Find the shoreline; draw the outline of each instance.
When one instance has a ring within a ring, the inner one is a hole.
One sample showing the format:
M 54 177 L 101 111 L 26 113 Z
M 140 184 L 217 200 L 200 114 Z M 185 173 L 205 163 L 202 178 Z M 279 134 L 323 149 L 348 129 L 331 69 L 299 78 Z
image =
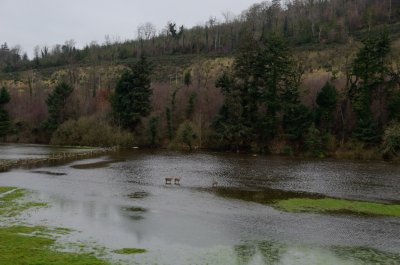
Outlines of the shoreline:
M 111 148 L 94 148 L 91 150 L 87 150 L 80 152 L 73 152 L 69 153 L 65 152 L 48 155 L 46 157 L 40 158 L 15 159 L 5 160 L 0 160 L 0 172 L 6 172 L 12 169 L 21 168 L 32 168 L 39 167 L 44 165 L 53 164 L 72 161 L 89 158 L 100 156 L 111 152 L 115 152 L 119 149 L 116 146 Z

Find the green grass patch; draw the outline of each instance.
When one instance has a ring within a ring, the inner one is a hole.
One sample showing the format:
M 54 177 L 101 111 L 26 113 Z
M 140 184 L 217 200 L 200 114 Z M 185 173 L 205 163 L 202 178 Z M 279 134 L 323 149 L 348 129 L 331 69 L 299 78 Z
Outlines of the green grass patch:
M 2 193 L 8 192 L 15 189 L 14 187 L 0 187 L 0 197 Z
M 371 215 L 385 216 L 400 217 L 400 205 L 391 205 L 379 203 L 367 202 L 356 201 L 337 199 L 328 198 L 320 199 L 312 199 L 303 198 L 299 199 L 291 199 L 278 201 L 275 205 L 279 208 L 286 211 L 291 212 L 318 212 L 341 213 L 349 213 Z
M 67 265 L 71 264 L 82 265 L 108 265 L 108 262 L 98 259 L 94 254 L 79 252 L 80 253 L 67 252 L 63 252 L 55 250 L 55 241 L 56 235 L 69 234 L 70 230 L 62 228 L 56 228 L 20 226 L 12 226 L 10 227 L 0 227 L 0 265 L 10 265 L 33 264 L 40 265 L 44 264 L 55 265 Z M 46 203 L 36 202 L 24 202 L 21 200 L 28 192 L 22 189 L 18 189 L 11 187 L 0 187 L 0 216 L 4 221 L 8 217 L 15 217 L 23 211 L 31 208 L 48 206 Z
M 37 202 L 18 202 L 17 200 L 22 198 L 27 195 L 27 191 L 21 189 L 17 189 L 12 187 L 0 187 L 0 216 L 5 217 L 14 217 L 24 211 L 32 208 L 43 207 L 49 206 L 47 203 Z
M 117 254 L 122 254 L 126 255 L 131 254 L 142 254 L 147 252 L 147 250 L 146 249 L 130 248 L 125 248 L 121 249 L 115 250 L 113 252 Z
M 31 227 L 19 226 L 15 227 L 0 228 L 0 264 L 5 265 L 36 264 L 67 265 L 71 264 L 82 265 L 107 265 L 107 262 L 97 259 L 96 257 L 89 254 L 65 253 L 56 251 L 51 249 L 55 241 L 55 240 L 49 237 L 41 236 L 36 235 L 46 233 L 46 229 L 42 227 Z

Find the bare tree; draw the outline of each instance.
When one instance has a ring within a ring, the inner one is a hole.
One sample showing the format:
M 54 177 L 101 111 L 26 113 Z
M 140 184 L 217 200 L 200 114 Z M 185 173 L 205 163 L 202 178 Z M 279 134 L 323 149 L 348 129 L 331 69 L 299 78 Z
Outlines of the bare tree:
M 143 40 L 149 40 L 155 37 L 156 35 L 156 28 L 153 23 L 148 22 L 138 26 L 137 31 L 138 39 Z

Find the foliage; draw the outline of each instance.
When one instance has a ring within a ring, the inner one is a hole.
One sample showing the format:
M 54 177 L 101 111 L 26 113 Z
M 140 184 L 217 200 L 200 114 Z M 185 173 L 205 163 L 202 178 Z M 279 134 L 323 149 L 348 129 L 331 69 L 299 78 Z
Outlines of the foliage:
M 282 155 L 287 156 L 293 156 L 294 154 L 293 150 L 290 146 L 286 145 L 283 147 L 282 154 Z
M 4 105 L 6 105 L 10 100 L 11 99 L 8 91 L 5 87 L 1 87 L 3 88 L 0 91 L 0 137 L 5 137 L 8 133 L 10 129 L 11 124 L 9 116 L 9 113 L 5 110 L 4 109 Z
M 335 87 L 331 83 L 327 82 L 318 94 L 316 101 L 318 107 L 316 111 L 316 121 L 319 126 L 323 132 L 329 132 L 332 126 L 332 123 L 334 119 L 333 113 L 336 109 L 338 100 L 338 93 Z
M 400 150 L 400 124 L 399 122 L 395 122 L 393 123 L 387 127 L 384 133 L 383 142 L 381 146 L 382 154 L 385 158 L 390 158 L 394 156 L 397 156 Z
M 366 143 L 375 144 L 379 141 L 381 137 L 378 122 L 374 120 L 373 114 L 371 108 L 373 94 L 377 94 L 379 99 L 382 100 L 386 98 L 386 89 L 382 89 L 382 86 L 385 86 L 385 78 L 388 72 L 387 57 L 390 51 L 390 41 L 387 32 L 384 31 L 378 34 L 370 32 L 363 41 L 364 46 L 359 50 L 353 63 L 352 74 L 355 78 L 355 81 L 351 84 L 350 91 L 350 97 L 352 102 L 353 108 L 356 113 L 356 128 L 353 134 L 356 138 Z
M 312 124 L 308 129 L 305 138 L 305 147 L 307 152 L 316 157 L 323 157 L 324 155 L 325 148 L 324 144 L 324 140 L 322 136 L 321 137 L 321 133 L 315 126 L 315 124 Z
M 217 80 L 216 85 L 226 97 L 219 114 L 213 124 L 213 128 L 219 138 L 237 149 L 249 146 L 253 143 L 258 145 L 261 152 L 268 152 L 268 142 L 275 137 L 280 123 L 290 139 L 299 140 L 311 122 L 309 110 L 300 103 L 298 90 L 302 73 L 296 64 L 286 44 L 281 37 L 272 34 L 261 41 L 257 41 L 250 37 L 242 46 L 235 59 L 233 73 L 225 73 Z
M 197 145 L 198 135 L 198 130 L 194 124 L 188 121 L 184 121 L 179 127 L 176 134 L 174 141 L 175 144 L 182 144 L 186 146 L 192 151 L 193 147 Z
M 188 88 L 192 83 L 192 77 L 190 69 L 188 72 L 187 70 L 184 74 L 184 83 Z
M 166 107 L 166 115 L 167 127 L 167 131 L 169 132 L 167 132 L 169 140 L 172 141 L 173 137 L 174 137 L 174 133 L 172 125 L 172 114 L 171 109 L 170 107 Z
M 120 146 L 129 147 L 134 145 L 134 138 L 132 134 L 126 131 L 113 127 L 94 117 L 82 117 L 77 120 L 70 120 L 64 123 L 54 132 L 50 142 L 55 145 L 82 146 L 105 147 Z
M 10 99 L 10 95 L 8 91 L 5 87 L 2 87 L 0 91 L 0 107 L 2 107 L 9 102 L 11 98 Z
M 214 120 L 212 126 L 215 132 L 215 137 L 220 144 L 225 143 L 232 149 L 238 151 L 241 147 L 245 147 L 248 143 L 250 139 L 249 136 L 251 128 L 245 123 L 243 102 L 240 94 L 240 90 L 235 87 L 234 80 L 229 73 L 224 72 L 216 82 L 216 86 L 220 88 L 225 97 L 223 105 Z
M 149 121 L 148 126 L 149 133 L 150 143 L 152 147 L 155 147 L 157 143 L 158 133 L 159 121 L 159 117 L 151 117 Z
M 196 92 L 192 92 L 189 97 L 189 98 L 186 110 L 186 118 L 188 119 L 192 118 L 195 108 L 196 101 L 197 97 L 197 93 Z
M 290 140 L 298 142 L 303 138 L 304 134 L 307 130 L 312 122 L 312 113 L 308 108 L 303 105 L 299 103 L 286 107 L 285 112 L 283 118 L 283 127 L 286 135 Z
M 55 131 L 58 127 L 61 124 L 68 119 L 68 114 L 66 110 L 67 105 L 67 101 L 69 97 L 73 91 L 73 88 L 65 82 L 62 82 L 57 85 L 53 91 L 48 97 L 46 101 L 48 108 L 48 118 L 44 126 L 51 133 Z
M 0 109 L 0 137 L 4 137 L 8 134 L 11 124 L 8 112 L 2 109 Z
M 126 70 L 118 80 L 115 92 L 111 98 L 111 104 L 116 123 L 126 129 L 134 130 L 140 122 L 142 117 L 148 116 L 151 110 L 150 98 L 152 94 L 150 77 L 151 71 L 151 66 L 147 61 L 146 57 L 142 56 L 139 62 L 132 66 L 130 70 Z

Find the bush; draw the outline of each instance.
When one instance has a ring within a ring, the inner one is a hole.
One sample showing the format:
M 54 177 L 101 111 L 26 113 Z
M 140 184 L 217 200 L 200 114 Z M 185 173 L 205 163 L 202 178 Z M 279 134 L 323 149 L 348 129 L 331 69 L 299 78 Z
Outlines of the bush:
M 293 156 L 294 154 L 293 150 L 290 146 L 286 145 L 285 145 L 282 151 L 282 155 L 287 156 Z
M 189 150 L 192 150 L 192 148 L 198 146 L 199 142 L 198 131 L 197 127 L 191 122 L 187 121 L 184 121 L 179 127 L 177 131 L 176 136 L 173 142 L 173 146 L 180 148 L 189 148 Z
M 384 133 L 384 137 L 383 142 L 381 146 L 381 151 L 384 158 L 390 159 L 394 156 L 397 156 L 399 151 L 400 151 L 400 122 L 396 122 L 391 124 L 391 125 L 387 127 Z
M 305 143 L 306 151 L 313 156 L 318 157 L 324 157 L 325 155 L 325 146 L 323 137 L 321 136 L 321 132 L 316 128 L 314 124 L 313 124 L 308 128 L 307 133 L 305 139 Z
M 99 147 L 121 146 L 126 147 L 134 146 L 133 135 L 130 133 L 114 127 L 94 117 L 82 117 L 77 120 L 69 120 L 62 124 L 53 134 L 50 143 L 56 145 L 88 146 Z

